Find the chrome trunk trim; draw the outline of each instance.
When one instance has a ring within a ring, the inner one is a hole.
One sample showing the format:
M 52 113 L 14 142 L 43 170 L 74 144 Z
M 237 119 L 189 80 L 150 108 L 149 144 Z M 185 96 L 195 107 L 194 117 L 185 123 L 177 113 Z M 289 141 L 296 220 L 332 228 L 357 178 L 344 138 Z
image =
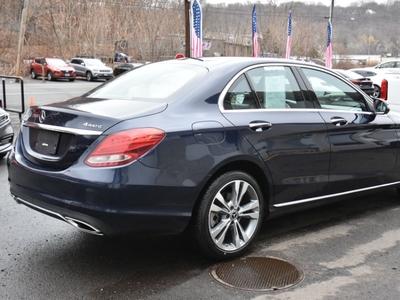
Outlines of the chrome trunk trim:
M 46 124 L 42 124 L 31 122 L 24 122 L 23 125 L 27 127 L 35 128 L 40 129 L 65 133 L 76 135 L 100 135 L 103 133 L 99 131 L 80 129 L 73 128 L 69 128 L 58 126 L 50 125 Z

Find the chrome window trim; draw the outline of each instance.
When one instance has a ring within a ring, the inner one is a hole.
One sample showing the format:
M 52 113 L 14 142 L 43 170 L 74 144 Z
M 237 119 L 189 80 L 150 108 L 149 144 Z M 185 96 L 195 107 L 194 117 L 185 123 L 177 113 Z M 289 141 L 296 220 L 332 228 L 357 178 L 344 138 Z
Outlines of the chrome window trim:
M 380 188 L 393 186 L 398 185 L 400 185 L 400 181 L 396 181 L 398 182 L 394 182 L 375 186 L 364 188 L 338 193 L 327 195 L 316 197 L 288 202 L 276 204 L 273 204 L 273 207 L 279 208 L 282 207 L 290 206 L 305 203 L 311 202 L 324 199 L 342 196 L 361 192 Z
M 222 110 L 221 112 L 229 114 L 232 113 L 240 113 L 242 114 L 246 112 L 285 112 L 289 113 L 300 112 L 327 112 L 346 113 L 350 113 L 368 115 L 373 115 L 374 113 L 370 111 L 362 111 L 340 110 L 323 109 L 317 108 L 281 108 L 277 109 L 263 108 L 255 108 L 251 109 L 242 109 Z
M 335 110 L 320 108 L 308 108 L 304 109 L 300 108 L 280 109 L 259 108 L 253 109 L 239 109 L 235 110 L 229 109 L 228 110 L 224 108 L 223 103 L 226 94 L 235 81 L 243 74 L 250 70 L 254 68 L 270 66 L 295 67 L 301 68 L 303 67 L 316 70 L 321 71 L 321 69 L 317 67 L 310 65 L 306 65 L 294 63 L 260 63 L 247 67 L 236 74 L 228 83 L 222 91 L 218 99 L 218 106 L 221 113 L 229 113 L 233 112 L 238 113 L 242 113 L 246 111 L 288 111 L 316 111 L 339 112 L 349 112 L 369 114 L 375 114 L 371 111 L 359 111 L 339 110 Z M 354 89 L 355 88 L 362 96 L 365 93 L 363 92 L 355 86 L 339 77 L 337 73 L 328 69 L 324 71 L 337 78 Z M 369 99 L 364 97 L 364 98 L 367 103 Z M 373 101 L 371 100 L 369 104 Z
M 218 102 L 218 106 L 221 112 L 229 112 L 233 110 L 228 110 L 224 109 L 223 104 L 224 99 L 226 94 L 235 81 L 243 74 L 252 69 L 260 67 L 273 66 L 279 66 L 286 67 L 295 66 L 299 66 L 298 64 L 280 63 L 260 63 L 245 68 L 236 74 L 228 83 L 222 91 L 219 97 Z M 254 110 L 258 110 L 258 111 L 262 108 L 257 108 L 259 109 L 244 109 L 236 110 L 241 112 L 245 111 Z M 267 111 L 273 110 L 264 108 L 263 110 L 269 110 Z
M 103 132 L 91 130 L 79 129 L 73 128 L 69 128 L 51 125 L 46 124 L 42 124 L 31 122 L 24 122 L 23 125 L 28 127 L 46 130 L 53 131 L 70 134 L 77 135 L 95 135 L 100 136 Z

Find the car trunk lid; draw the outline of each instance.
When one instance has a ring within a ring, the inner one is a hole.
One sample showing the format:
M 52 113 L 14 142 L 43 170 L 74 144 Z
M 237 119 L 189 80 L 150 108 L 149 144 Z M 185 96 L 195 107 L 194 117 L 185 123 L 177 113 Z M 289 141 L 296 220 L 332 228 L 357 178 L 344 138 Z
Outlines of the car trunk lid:
M 36 166 L 42 168 L 54 170 L 63 170 L 73 165 L 98 138 L 102 138 L 107 130 L 123 120 L 142 117 L 147 115 L 159 113 L 166 108 L 166 103 L 152 103 L 137 101 L 84 98 L 75 98 L 67 101 L 43 106 L 31 107 L 24 119 L 21 128 L 20 143 L 24 157 Z

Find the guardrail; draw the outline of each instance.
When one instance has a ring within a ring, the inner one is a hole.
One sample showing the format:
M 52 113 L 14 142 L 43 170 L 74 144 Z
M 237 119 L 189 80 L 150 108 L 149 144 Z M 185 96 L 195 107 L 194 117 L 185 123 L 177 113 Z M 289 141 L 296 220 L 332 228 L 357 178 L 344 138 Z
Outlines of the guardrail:
M 2 80 L 2 105 L 3 109 L 9 112 L 11 112 L 18 113 L 20 122 L 22 119 L 22 115 L 25 111 L 24 90 L 24 85 L 23 78 L 19 76 L 14 76 L 0 75 L 0 76 Z M 7 107 L 6 88 L 6 79 L 14 79 L 16 83 L 17 82 L 20 82 L 21 92 L 21 109 L 19 110 L 12 109 Z

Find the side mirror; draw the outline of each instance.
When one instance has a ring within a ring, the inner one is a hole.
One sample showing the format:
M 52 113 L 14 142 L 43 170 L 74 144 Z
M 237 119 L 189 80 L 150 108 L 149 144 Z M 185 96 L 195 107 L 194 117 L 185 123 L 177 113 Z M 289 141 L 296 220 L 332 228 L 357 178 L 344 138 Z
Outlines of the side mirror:
M 389 106 L 387 102 L 381 99 L 377 98 L 373 98 L 375 111 L 376 114 L 387 114 L 390 110 Z

